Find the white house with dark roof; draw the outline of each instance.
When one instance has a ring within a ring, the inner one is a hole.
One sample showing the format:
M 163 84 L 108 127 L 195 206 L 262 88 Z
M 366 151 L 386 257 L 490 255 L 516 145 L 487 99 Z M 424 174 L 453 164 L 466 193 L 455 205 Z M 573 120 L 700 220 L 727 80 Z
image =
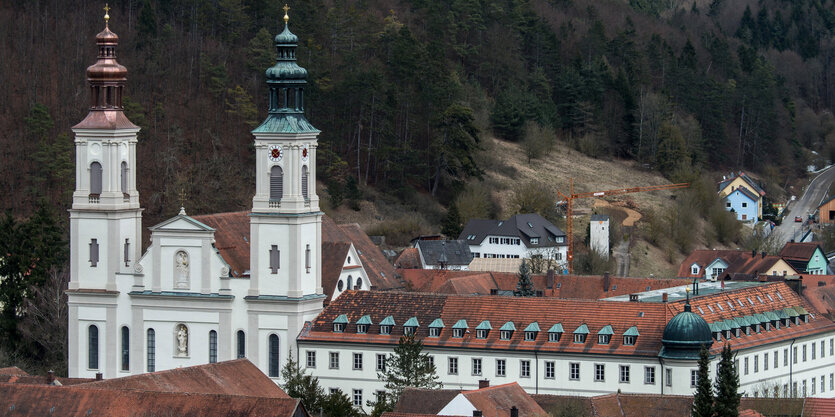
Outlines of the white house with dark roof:
M 506 220 L 495 220 L 473 219 L 469 221 L 459 236 L 459 240 L 466 241 L 474 258 L 528 258 L 539 256 L 554 259 L 564 266 L 567 252 L 567 241 L 566 233 L 538 214 L 517 214 Z
M 473 256 L 466 241 L 458 240 L 417 240 L 415 243 L 422 269 L 469 270 L 469 264 L 473 261 Z

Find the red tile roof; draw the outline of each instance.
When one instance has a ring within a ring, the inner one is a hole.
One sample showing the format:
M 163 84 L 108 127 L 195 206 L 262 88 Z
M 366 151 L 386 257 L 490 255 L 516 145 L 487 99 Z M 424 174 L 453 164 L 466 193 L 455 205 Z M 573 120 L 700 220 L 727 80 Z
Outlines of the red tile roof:
M 383 417 L 437 417 L 437 414 L 427 413 L 418 413 L 396 412 L 386 412 L 381 415 Z M 453 417 L 470 417 L 468 416 L 451 416 Z
M 746 409 L 739 412 L 738 417 L 765 417 L 764 415 L 754 410 L 750 409 Z
M 402 251 L 397 257 L 394 262 L 395 268 L 402 269 L 418 269 L 422 268 L 419 252 L 417 248 L 407 248 Z
M 6 416 L 34 417 L 51 416 L 59 417 L 94 416 L 124 417 L 145 416 L 176 416 L 180 417 L 227 416 L 265 416 L 304 417 L 308 415 L 299 400 L 290 398 L 261 398 L 253 396 L 222 395 L 214 394 L 196 394 L 176 392 L 131 391 L 107 389 L 96 389 L 82 385 L 67 387 L 40 385 L 0 384 L 0 408 Z
M 475 390 L 461 392 L 476 409 L 482 411 L 485 417 L 500 416 L 505 415 L 509 416 L 509 410 L 515 406 L 519 411 L 519 415 L 525 417 L 545 417 L 549 415 L 523 390 L 517 382 L 494 386 Z
M 612 354 L 651 356 L 657 355 L 661 347 L 661 336 L 668 321 L 684 309 L 685 300 L 667 303 L 579 300 L 548 297 L 465 296 L 420 293 L 347 291 L 320 313 L 313 323 L 306 326 L 299 337 L 300 341 L 321 341 L 351 343 L 395 344 L 403 333 L 402 324 L 414 316 L 418 321 L 417 335 L 427 347 L 532 350 L 571 353 Z M 703 316 L 708 323 L 796 306 L 803 307 L 815 317 L 809 317 L 809 322 L 747 335 L 743 332 L 740 337 L 733 337 L 728 341 L 735 350 L 791 338 L 835 330 L 835 324 L 823 317 L 783 282 L 777 282 L 696 297 L 691 300 L 693 312 Z M 367 334 L 358 334 L 354 323 L 364 315 L 369 315 L 373 324 Z M 547 333 L 553 324 L 562 324 L 564 333 L 559 342 L 549 342 Z M 390 335 L 379 334 L 379 323 L 388 316 L 392 316 L 396 324 Z M 635 345 L 623 345 L 622 334 L 635 325 L 639 334 Z M 343 333 L 333 333 L 332 322 L 343 313 L 350 322 Z M 596 334 L 609 324 L 614 332 L 609 344 L 598 344 Z M 500 340 L 498 328 L 511 321 L 516 329 L 510 340 Z M 524 329 L 535 321 L 541 330 L 534 341 L 524 341 Z M 468 331 L 462 338 L 452 338 L 452 327 L 460 320 L 466 320 Z M 428 325 L 440 317 L 444 325 L 439 337 L 428 337 Z M 588 336 L 585 343 L 573 343 L 573 332 L 582 325 L 588 326 Z M 475 328 L 486 319 L 493 328 L 485 339 L 476 338 Z M 712 349 L 721 350 L 722 343 L 715 343 Z M 727 305 L 728 301 L 734 305 L 733 310 Z
M 694 250 L 684 259 L 680 265 L 678 276 L 680 278 L 703 278 L 705 274 L 704 268 L 718 258 L 722 259 L 725 263 L 730 264 L 740 257 L 751 258 L 753 254 L 749 251 L 731 250 L 704 250 Z M 699 272 L 695 275 L 691 273 L 691 267 L 695 262 L 699 267 Z
M 247 359 L 238 359 L 229 361 L 168 370 L 92 382 L 82 385 L 87 388 L 100 388 L 104 389 L 213 394 L 253 396 L 264 398 L 290 398 L 284 391 Z
M 803 410 L 802 417 L 830 417 L 835 416 L 835 398 L 806 398 Z
M 427 413 L 435 415 L 455 397 L 462 391 L 451 389 L 433 389 L 415 388 L 407 387 L 402 392 L 400 397 L 397 401 L 394 411 L 397 413 Z
M 10 366 L 12 367 L 8 367 L 0 368 L 0 375 L 7 376 L 25 376 L 29 375 L 29 374 L 16 366 Z
M 215 247 L 223 258 L 230 266 L 230 274 L 235 277 L 242 277 L 248 274 L 250 267 L 250 223 L 248 211 L 220 213 L 201 215 L 190 217 L 215 229 Z
M 718 279 L 747 280 L 756 280 L 760 277 L 765 278 L 765 276 L 776 263 L 783 259 L 775 255 L 765 255 L 747 256 L 751 253 L 747 255 L 738 257 L 730 263 L 724 273 L 719 276 Z M 797 272 L 793 268 L 786 271 L 788 275 L 796 275 Z M 782 276 L 778 279 L 783 280 Z
M 803 278 L 803 296 L 810 305 L 817 310 L 825 314 L 831 319 L 835 318 L 835 275 L 805 275 Z
M 379 248 L 374 244 L 366 233 L 355 223 L 338 225 L 338 226 L 353 244 L 359 255 L 372 286 L 379 290 L 398 289 L 404 288 L 404 285 L 397 276 L 394 268 Z
M 820 249 L 821 242 L 788 242 L 783 248 L 780 253 L 780 256 L 787 260 L 796 260 L 809 261 L 819 247 Z

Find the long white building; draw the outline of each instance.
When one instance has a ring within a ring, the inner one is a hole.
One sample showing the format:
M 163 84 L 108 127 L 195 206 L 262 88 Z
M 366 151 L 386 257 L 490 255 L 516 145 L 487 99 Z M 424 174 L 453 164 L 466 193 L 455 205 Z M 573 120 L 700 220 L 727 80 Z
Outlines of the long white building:
M 593 396 L 615 392 L 689 395 L 694 392 L 699 348 L 703 343 L 711 347 L 711 353 L 717 356 L 726 342 L 736 351 L 740 378 L 740 390 L 749 396 L 786 395 L 835 397 L 835 324 L 815 311 L 783 282 L 715 292 L 686 300 L 647 302 L 579 300 L 490 296 L 456 296 L 409 293 L 346 292 L 327 307 L 314 322 L 307 325 L 298 340 L 300 360 L 325 388 L 342 389 L 360 406 L 384 389 L 376 374 L 405 332 L 415 332 L 434 361 L 438 375 L 445 388 L 475 389 L 482 378 L 497 384 L 516 381 L 530 393 Z M 712 358 L 711 373 L 715 372 L 719 357 Z

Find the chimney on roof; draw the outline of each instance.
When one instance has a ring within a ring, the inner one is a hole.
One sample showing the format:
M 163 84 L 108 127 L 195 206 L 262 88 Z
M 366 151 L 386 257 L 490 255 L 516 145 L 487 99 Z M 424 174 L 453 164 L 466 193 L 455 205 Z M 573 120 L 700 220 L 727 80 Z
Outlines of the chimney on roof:
M 47 385 L 53 385 L 53 384 L 55 380 L 54 372 L 53 370 L 49 370 L 47 374 Z
M 763 251 L 761 253 L 762 258 L 764 259 L 766 257 L 766 253 L 767 252 Z
M 473 410 L 473 417 L 482 417 L 482 411 L 478 410 Z
M 555 281 L 555 272 L 554 270 L 549 268 L 547 272 L 546 279 L 546 285 L 547 289 L 553 289 Z
M 639 301 L 638 294 L 629 294 L 629 301 L 634 302 L 635 302 Z
M 498 295 L 498 289 L 496 288 L 491 288 L 490 291 L 490 295 Z
M 668 300 L 668 293 L 664 292 L 662 294 L 662 302 L 666 303 Z
M 103 374 L 100 372 L 99 372 L 95 374 L 95 381 L 96 379 L 98 381 L 103 380 Z
M 603 278 L 603 288 L 604 292 L 608 292 L 609 291 L 610 281 L 610 275 L 608 271 L 604 273 Z
M 490 385 L 490 381 L 487 379 L 482 379 L 478 381 L 478 388 L 481 389 L 488 388 Z
M 516 406 L 512 406 L 510 410 L 510 417 L 519 417 L 519 411 L 517 407 Z

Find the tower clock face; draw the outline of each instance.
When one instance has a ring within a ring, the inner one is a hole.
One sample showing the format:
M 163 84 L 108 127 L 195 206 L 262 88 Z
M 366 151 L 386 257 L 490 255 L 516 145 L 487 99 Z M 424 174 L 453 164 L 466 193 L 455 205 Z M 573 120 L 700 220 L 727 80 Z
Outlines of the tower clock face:
M 309 152 L 307 147 L 305 146 L 302 150 L 302 161 L 307 161 L 309 156 Z
M 280 161 L 282 159 L 283 155 L 283 151 L 280 145 L 271 145 L 268 150 L 268 156 L 271 161 L 276 162 Z

